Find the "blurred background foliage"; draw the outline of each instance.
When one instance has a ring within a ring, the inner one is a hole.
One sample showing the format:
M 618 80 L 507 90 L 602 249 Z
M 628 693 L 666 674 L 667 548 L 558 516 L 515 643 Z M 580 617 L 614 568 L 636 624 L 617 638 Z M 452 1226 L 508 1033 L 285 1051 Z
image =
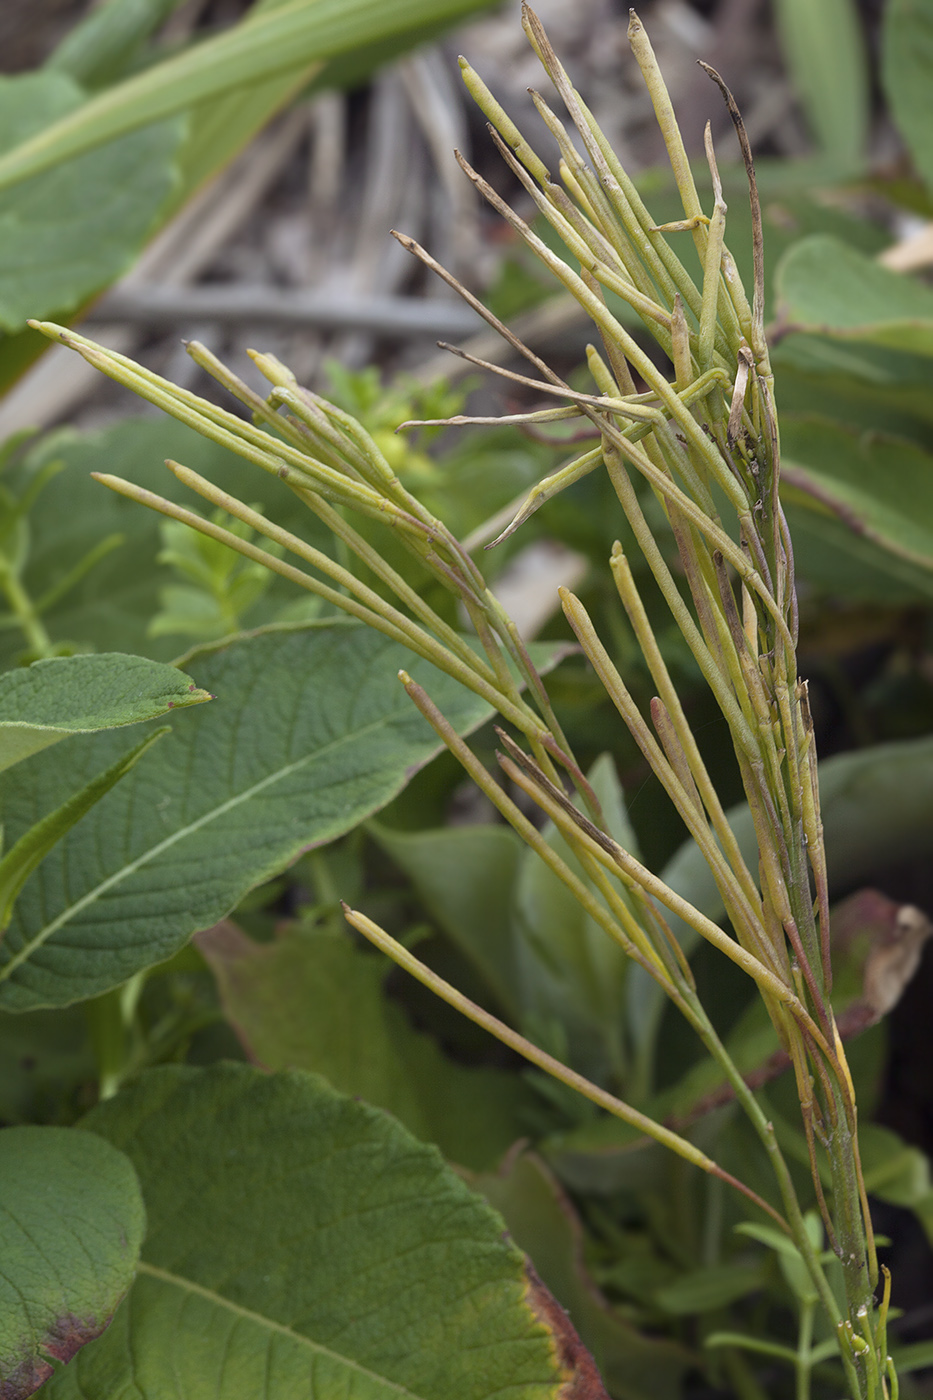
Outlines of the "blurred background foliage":
M 528 487 L 581 449 L 557 429 L 394 430 L 402 420 L 538 407 L 533 389 L 483 376 L 432 347 L 438 337 L 505 364 L 507 355 L 470 311 L 424 280 L 387 233 L 393 225 L 415 236 L 564 372 L 588 386 L 580 315 L 474 199 L 449 157 L 455 144 L 513 197 L 455 75 L 460 48 L 527 132 L 535 133 L 516 6 L 421 0 L 395 5 L 154 0 L 6 2 L 0 15 L 0 387 L 4 461 L 0 500 L 0 659 L 11 668 L 35 656 L 35 618 L 58 654 L 119 649 L 162 659 L 239 630 L 327 615 L 325 609 L 92 483 L 90 470 L 107 470 L 181 499 L 162 459 L 177 458 L 313 540 L 318 527 L 287 491 L 178 424 L 144 413 L 57 349 L 41 357 L 27 317 L 90 318 L 96 336 L 199 393 L 207 382 L 178 345 L 196 336 L 245 376 L 247 345 L 271 351 L 367 426 L 407 484 L 471 546 L 529 637 L 566 641 L 555 587 L 573 581 L 639 702 L 650 699 L 649 679 L 604 565 L 621 523 L 609 484 L 596 472 L 547 505 L 501 547 L 484 552 Z M 377 816 L 251 892 L 231 918 L 146 977 L 120 1033 L 123 1078 L 157 1062 L 246 1056 L 267 1067 L 305 1066 L 388 1111 L 444 1152 L 493 1203 L 573 1318 L 618 1400 L 791 1395 L 795 1278 L 722 1189 L 511 1059 L 347 935 L 338 899 L 369 913 L 457 985 L 596 1081 L 679 1126 L 755 1185 L 748 1134 L 684 1029 L 442 755 Z M 710 119 L 729 202 L 726 239 L 747 282 L 752 268 L 746 184 L 718 95 L 692 60 L 700 56 L 724 72 L 742 108 L 756 152 L 764 206 L 768 309 L 785 461 L 784 498 L 797 552 L 803 674 L 809 674 L 823 780 L 841 1020 L 859 1008 L 904 904 L 933 910 L 933 3 L 928 0 L 647 0 L 642 9 L 695 157 Z M 928 1010 L 933 974 L 928 957 L 895 1009 L 852 1040 L 867 1175 L 895 1279 L 893 1334 L 908 1395 L 932 1393 L 933 1079 Z M 557 711 L 626 843 L 707 914 L 722 917 L 707 875 L 582 658 L 570 655 L 549 680 Z M 609 0 L 540 4 L 552 39 L 660 223 L 679 214 L 624 42 L 626 10 Z M 0 1118 L 70 1124 L 94 1101 L 100 1062 L 84 1011 L 0 1014 Z M 806 1150 L 771 1031 L 738 975 L 699 948 L 693 965 L 706 1005 L 760 1090 L 806 1193 Z M 727 804 L 741 795 L 725 732 L 644 571 L 637 577 L 716 783 Z M 674 545 L 656 500 L 643 504 L 670 559 Z M 243 43 L 243 17 L 281 25 Z M 834 1393 L 816 1367 L 816 1393 Z

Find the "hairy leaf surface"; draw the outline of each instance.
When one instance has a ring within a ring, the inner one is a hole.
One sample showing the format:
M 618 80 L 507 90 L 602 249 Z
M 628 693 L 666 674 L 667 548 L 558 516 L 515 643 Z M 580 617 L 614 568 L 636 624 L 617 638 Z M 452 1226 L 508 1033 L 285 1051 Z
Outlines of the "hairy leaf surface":
M 227 1065 L 204 1070 L 176 1067 L 154 1070 L 91 1114 L 85 1125 L 125 1151 L 140 1172 L 150 1225 L 137 1284 L 111 1330 L 50 1384 L 50 1397 L 95 1400 L 131 1391 L 141 1400 L 190 1399 L 208 1393 L 220 1400 L 345 1400 L 397 1400 L 402 1395 L 430 1400 L 554 1400 L 564 1379 L 552 1339 L 531 1311 L 522 1255 L 503 1234 L 502 1220 L 443 1164 L 436 1150 L 418 1142 L 390 1117 L 336 1093 L 318 1077 L 297 1072 L 267 1075 L 245 1066 Z
M 196 686 L 189 676 L 177 668 L 140 657 L 118 654 L 103 654 L 47 659 L 0 676 L 0 770 L 6 769 L 72 735 L 89 733 L 133 724 L 212 699 L 208 692 Z
M 53 1372 L 51 1359 L 66 1362 L 105 1329 L 131 1283 L 145 1227 L 145 1215 L 137 1176 L 127 1157 L 100 1137 L 58 1127 L 21 1126 L 0 1131 L 0 1394 L 7 1400 L 18 1400 L 33 1393 Z
M 0 950 L 0 1005 L 11 1010 L 66 1004 L 123 982 L 136 971 L 168 958 L 194 932 L 217 923 L 252 887 L 279 872 L 305 849 L 334 839 L 386 804 L 439 748 L 436 737 L 395 678 L 403 664 L 425 686 L 456 727 L 465 732 L 489 716 L 488 705 L 381 635 L 341 620 L 311 626 L 272 628 L 196 654 L 186 662 L 194 678 L 217 698 L 210 707 L 178 714 L 171 733 L 70 833 L 25 885 Z M 0 780 L 1 798 L 10 841 L 115 759 L 120 736 L 102 734 L 31 759 Z

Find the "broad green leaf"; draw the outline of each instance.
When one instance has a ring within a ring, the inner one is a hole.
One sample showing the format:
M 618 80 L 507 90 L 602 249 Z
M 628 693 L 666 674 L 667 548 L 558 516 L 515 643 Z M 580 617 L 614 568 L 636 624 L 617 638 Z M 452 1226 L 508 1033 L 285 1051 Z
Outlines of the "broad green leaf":
M 676 1315 L 700 1314 L 726 1307 L 751 1293 L 761 1289 L 765 1281 L 765 1264 L 761 1262 L 728 1263 L 689 1271 L 680 1276 L 676 1281 L 656 1291 L 653 1299 L 663 1310 Z
M 544 1282 L 569 1313 L 585 1345 L 591 1350 L 614 1400 L 680 1400 L 683 1374 L 695 1362 L 688 1351 L 673 1341 L 645 1336 L 608 1303 L 596 1286 L 585 1265 L 583 1227 L 573 1205 L 545 1163 L 534 1154 L 525 1153 L 504 1163 L 501 1172 L 474 1177 L 472 1183 L 504 1218 L 513 1239 L 528 1254 Z
M 395 1115 L 418 1139 L 436 1143 L 448 1158 L 470 1168 L 492 1167 L 523 1131 L 523 1114 L 530 1094 L 517 1074 L 490 1068 L 468 1068 L 448 1060 L 430 1036 L 414 1029 L 400 1006 L 385 996 L 384 984 L 390 963 L 354 946 L 350 938 L 293 927 L 270 944 L 255 944 L 233 924 L 223 923 L 199 936 L 198 945 L 216 976 L 224 1009 L 252 1059 L 269 1069 L 297 1068 L 319 1072 L 338 1090 L 358 1097 Z
M 775 7 L 778 30 L 792 82 L 818 144 L 839 166 L 840 174 L 859 169 L 863 159 L 868 127 L 870 96 L 867 67 L 858 8 L 851 0 L 777 0 Z
M 64 1128 L 24 1126 L 0 1130 L 0 1391 L 6 1400 L 18 1400 L 32 1394 L 53 1372 L 52 1359 L 66 1363 L 108 1327 L 119 1302 L 131 1284 L 145 1228 L 145 1215 L 138 1181 L 128 1157 L 99 1137 Z
M 174 157 L 182 136 L 182 125 L 174 120 L 133 132 L 76 157 L 62 168 L 35 176 L 0 196 L 0 327 L 9 332 L 22 330 L 28 318 L 72 311 L 129 267 L 175 183 Z M 82 109 L 83 91 L 63 72 L 43 71 L 0 79 L 0 148 L 7 150 Z
M 929 188 L 933 190 L 933 3 L 929 0 L 888 0 L 882 15 L 882 52 L 881 79 L 891 112 L 917 169 Z
M 807 505 L 817 513 L 831 512 L 851 530 L 914 565 L 933 571 L 933 456 L 910 443 L 877 433 L 870 435 L 820 417 L 785 415 L 781 421 L 782 453 L 782 482 L 785 496 L 796 503 Z
M 61 839 L 135 764 L 152 745 L 169 730 L 165 727 L 148 735 L 127 754 L 69 798 L 58 808 L 24 833 L 0 861 L 0 936 L 9 923 L 14 903 L 28 877 Z
M 209 692 L 199 688 L 188 675 L 174 667 L 140 657 L 109 653 L 39 660 L 28 667 L 0 675 L 0 772 L 72 735 L 90 733 L 146 721 L 172 710 L 198 705 L 212 698 Z
M 777 266 L 775 277 L 780 318 L 794 327 L 933 357 L 933 291 L 912 278 L 890 270 L 838 239 L 824 235 L 816 235 L 796 242 Z
M 219 922 L 249 889 L 278 873 L 305 849 L 330 841 L 385 805 L 439 748 L 435 733 L 412 705 L 396 676 L 403 664 L 428 691 L 458 730 L 467 732 L 489 716 L 489 706 L 379 634 L 342 620 L 295 628 L 275 628 L 200 652 L 186 663 L 197 681 L 217 697 L 205 725 L 196 710 L 177 714 L 171 735 L 73 829 L 26 884 L 0 949 L 0 1005 L 10 1009 L 66 1004 L 121 983 L 137 971 L 171 956 L 193 933 Z M 31 759 L 0 782 L 8 839 L 12 840 L 118 756 L 119 736 L 102 734 Z
M 167 457 L 182 462 L 275 517 L 281 524 L 326 549 L 327 541 L 315 518 L 279 480 L 258 476 L 254 467 L 164 415 L 159 419 L 131 417 L 101 431 L 81 434 L 69 429 L 51 434 L 38 443 L 20 468 L 9 473 L 10 487 L 18 496 L 50 462 L 62 463 L 61 471 L 39 497 L 30 514 L 30 555 L 23 576 L 24 586 L 34 599 L 60 585 L 104 536 L 116 534 L 125 542 L 99 562 L 42 615 L 54 641 L 71 641 L 80 649 L 140 651 L 165 661 L 179 654 L 178 639 L 146 639 L 146 624 L 159 610 L 159 588 L 172 580 L 172 573 L 155 562 L 161 546 L 160 518 L 99 485 L 89 474 L 102 466 L 168 498 L 190 504 L 192 496 L 163 465 Z M 23 644 L 11 629 L 0 634 L 0 655 L 7 665 Z M 270 590 L 278 606 L 296 591 L 274 579 Z M 272 619 L 259 609 L 246 618 L 251 627 Z
M 808 585 L 834 599 L 890 607 L 929 602 L 933 595 L 933 577 L 927 569 L 914 564 L 854 530 L 827 506 L 819 510 L 812 495 L 805 497 L 788 484 L 783 494 L 784 506 L 794 544 L 797 577 Z
M 459 950 L 472 963 L 508 1016 L 517 1019 L 520 1013 L 512 920 L 515 883 L 525 846 L 509 826 L 476 824 L 419 832 L 402 832 L 374 823 L 370 834 L 410 878 L 428 913 Z
M 371 45 L 403 31 L 414 31 L 426 21 L 448 24 L 484 6 L 476 0 L 397 0 L 390 6 L 379 0 L 291 0 L 283 6 L 252 15 L 231 29 L 106 90 L 85 103 L 78 111 L 55 122 L 0 157 L 0 190 L 86 152 L 107 141 L 235 90 L 336 57 L 355 47 L 363 35 Z
M 333 1091 L 318 1077 L 297 1072 L 266 1075 L 246 1066 L 226 1065 L 204 1070 L 172 1067 L 152 1071 L 91 1113 L 85 1125 L 127 1153 L 140 1175 L 150 1225 L 137 1282 L 110 1331 L 49 1383 L 49 1400 L 134 1394 L 140 1400 L 192 1400 L 207 1393 L 219 1400 L 343 1400 L 398 1400 L 401 1395 L 431 1400 L 554 1400 L 571 1377 L 556 1361 L 554 1340 L 535 1316 L 521 1253 L 503 1234 L 502 1220 L 426 1147 L 388 1116 Z
M 45 63 L 46 69 L 66 73 L 87 90 L 103 87 L 122 77 L 142 55 L 146 42 L 183 0 L 106 0 L 103 4 L 97 5 L 72 28 Z

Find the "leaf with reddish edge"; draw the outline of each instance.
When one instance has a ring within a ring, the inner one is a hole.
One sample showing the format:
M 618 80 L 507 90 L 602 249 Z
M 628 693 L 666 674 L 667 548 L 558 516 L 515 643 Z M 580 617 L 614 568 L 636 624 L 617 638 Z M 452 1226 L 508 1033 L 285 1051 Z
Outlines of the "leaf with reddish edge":
M 524 1257 L 504 1231 L 502 1219 L 429 1147 L 417 1141 L 392 1117 L 332 1090 L 321 1077 L 296 1071 L 268 1075 L 239 1063 L 203 1069 L 175 1066 L 152 1069 L 93 1111 L 82 1125 L 124 1149 L 140 1172 L 150 1226 L 133 1292 L 111 1329 L 49 1383 L 48 1400 L 101 1400 L 130 1395 L 142 1400 L 209 1395 L 218 1400 L 527 1400 L 607 1400 L 566 1318 L 527 1274 Z
M 465 1066 L 447 1058 L 433 1037 L 413 1028 L 401 1006 L 385 996 L 384 984 L 391 962 L 355 945 L 351 938 L 296 926 L 283 930 L 271 944 L 254 943 L 230 920 L 196 936 L 196 942 L 216 977 L 224 1011 L 250 1057 L 269 1070 L 299 1068 L 322 1074 L 336 1088 L 394 1114 L 417 1138 L 437 1144 L 447 1158 L 472 1169 L 493 1167 L 520 1134 L 534 1095 L 519 1075 L 487 1066 Z
M 496 1173 L 474 1176 L 470 1181 L 503 1216 L 516 1243 L 530 1255 L 535 1267 L 530 1270 L 532 1307 L 554 1328 L 562 1361 L 575 1375 L 568 1395 L 575 1400 L 594 1400 L 604 1394 L 600 1371 L 616 1400 L 678 1400 L 685 1372 L 697 1362 L 695 1356 L 677 1342 L 643 1335 L 602 1295 L 585 1263 L 583 1229 L 575 1207 L 546 1163 L 536 1153 L 524 1151 L 519 1143 Z
M 0 1131 L 0 1178 L 4 1184 L 0 1201 L 0 1400 L 22 1400 L 38 1389 L 54 1372 L 53 1361 L 67 1362 L 106 1329 L 132 1280 L 145 1228 L 145 1214 L 137 1176 L 127 1156 L 101 1139 L 66 1128 L 25 1126 Z

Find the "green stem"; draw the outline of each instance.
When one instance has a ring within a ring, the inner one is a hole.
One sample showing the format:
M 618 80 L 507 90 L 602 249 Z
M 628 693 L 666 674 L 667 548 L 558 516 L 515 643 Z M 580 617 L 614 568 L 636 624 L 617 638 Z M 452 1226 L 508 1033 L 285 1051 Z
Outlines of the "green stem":
M 0 561 L 0 587 L 5 595 L 18 625 L 22 632 L 30 650 L 38 658 L 48 657 L 54 653 L 54 646 L 33 602 L 10 563 L 5 559 Z
M 810 1400 L 810 1383 L 812 1367 L 811 1352 L 814 1306 L 810 1299 L 801 1300 L 798 1336 L 795 1400 Z

